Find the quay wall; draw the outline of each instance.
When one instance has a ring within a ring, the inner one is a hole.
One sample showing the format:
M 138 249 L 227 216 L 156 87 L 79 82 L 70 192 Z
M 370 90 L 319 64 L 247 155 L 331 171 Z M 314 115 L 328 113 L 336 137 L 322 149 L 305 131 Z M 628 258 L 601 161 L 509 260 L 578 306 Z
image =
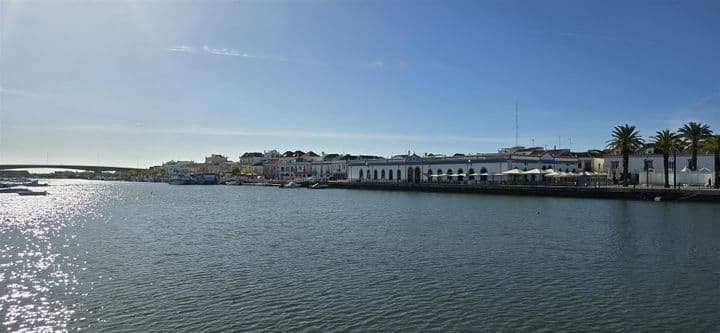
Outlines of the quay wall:
M 410 191 L 429 192 L 466 193 L 506 195 L 541 196 L 559 197 L 590 198 L 633 200 L 687 201 L 708 202 L 720 202 L 720 190 L 704 189 L 695 190 L 691 189 L 666 189 L 662 188 L 652 189 L 642 188 L 596 187 L 553 186 L 535 185 L 531 186 L 515 185 L 483 185 L 461 184 L 438 184 L 422 183 L 418 184 L 402 183 L 339 182 L 330 182 L 329 187 L 334 188 L 372 190 Z

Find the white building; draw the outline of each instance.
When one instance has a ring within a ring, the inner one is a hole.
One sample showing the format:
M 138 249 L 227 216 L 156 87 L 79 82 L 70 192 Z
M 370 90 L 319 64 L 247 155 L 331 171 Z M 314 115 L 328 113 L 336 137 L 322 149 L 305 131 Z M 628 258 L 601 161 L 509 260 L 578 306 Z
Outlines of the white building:
M 348 179 L 352 181 L 401 182 L 419 183 L 428 182 L 469 182 L 494 180 L 498 181 L 502 180 L 518 182 L 536 182 L 545 181 L 544 176 L 532 174 L 510 176 L 501 174 L 507 170 L 529 171 L 533 169 L 544 170 L 552 169 L 558 172 L 579 172 L 581 168 L 577 158 L 564 151 L 536 151 L 528 153 L 514 151 L 496 153 L 467 155 L 459 154 L 449 157 L 430 155 L 423 157 L 413 154 L 409 156 L 405 155 L 399 155 L 389 159 L 348 161 Z
M 298 150 L 294 152 L 290 151 L 285 152 L 278 160 L 277 166 L 275 166 L 277 175 L 276 179 L 283 180 L 289 180 L 304 179 L 312 176 L 312 163 L 322 161 L 322 157 L 311 151 L 306 153 Z
M 349 159 L 354 159 L 355 157 L 350 155 L 328 154 L 326 156 L 323 152 L 321 161 L 315 161 L 311 162 L 311 173 L 312 177 L 318 180 L 330 180 L 347 179 L 347 165 Z
M 668 168 L 669 182 L 671 186 L 675 183 L 674 175 L 677 175 L 677 185 L 702 186 L 708 184 L 708 180 L 714 179 L 714 159 L 713 155 L 698 152 L 698 171 L 693 171 L 689 170 L 691 155 L 688 151 L 677 155 L 677 162 L 675 162 L 673 154 L 670 155 Z M 633 154 L 629 156 L 628 171 L 630 175 L 631 182 L 639 184 L 664 185 L 664 175 L 665 171 L 663 154 L 655 153 L 652 149 L 648 149 L 645 154 Z M 622 155 L 619 154 L 605 155 L 604 171 L 608 173 L 608 178 L 618 182 L 622 180 L 623 165 L 622 164 Z
M 263 162 L 268 158 L 265 158 L 265 154 L 258 152 L 247 152 L 245 153 L 239 157 L 238 162 L 238 164 L 242 170 L 243 167 L 248 167 L 253 165 L 259 162 Z

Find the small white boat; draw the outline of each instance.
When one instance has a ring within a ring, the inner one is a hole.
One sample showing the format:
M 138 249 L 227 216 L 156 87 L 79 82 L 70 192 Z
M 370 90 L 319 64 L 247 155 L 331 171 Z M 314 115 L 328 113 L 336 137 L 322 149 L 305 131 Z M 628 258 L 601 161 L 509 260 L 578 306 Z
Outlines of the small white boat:
M 309 187 L 312 189 L 323 189 L 328 188 L 328 185 L 324 184 L 316 183 L 312 185 Z
M 280 188 L 297 188 L 301 187 L 301 185 L 292 181 L 289 182 L 281 185 Z
M 23 186 L 32 187 L 39 187 L 48 186 L 48 184 L 46 183 L 39 183 L 39 181 L 37 180 L 33 180 L 33 181 L 26 183 L 23 184 Z
M 232 180 L 231 181 L 227 181 L 226 180 L 225 185 L 242 185 L 242 183 L 238 180 Z

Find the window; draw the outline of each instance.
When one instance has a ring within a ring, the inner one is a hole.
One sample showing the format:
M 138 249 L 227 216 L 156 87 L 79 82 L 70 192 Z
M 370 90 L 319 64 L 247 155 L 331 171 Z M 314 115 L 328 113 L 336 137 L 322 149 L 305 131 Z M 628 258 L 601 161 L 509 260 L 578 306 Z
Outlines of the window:
M 381 170 L 381 179 L 383 179 L 384 181 L 385 177 L 385 170 L 383 170 L 385 169 Z
M 618 161 L 611 161 L 611 168 L 612 170 L 616 170 L 619 169 L 620 165 L 619 167 L 620 162 Z
M 675 161 L 670 161 L 668 165 L 668 168 L 671 169 L 675 169 Z
M 393 180 L 393 170 L 389 170 L 389 175 L 388 179 L 391 180 Z
M 654 169 L 653 166 L 653 160 L 645 160 L 644 162 L 644 166 L 643 171 L 649 171 L 650 169 Z

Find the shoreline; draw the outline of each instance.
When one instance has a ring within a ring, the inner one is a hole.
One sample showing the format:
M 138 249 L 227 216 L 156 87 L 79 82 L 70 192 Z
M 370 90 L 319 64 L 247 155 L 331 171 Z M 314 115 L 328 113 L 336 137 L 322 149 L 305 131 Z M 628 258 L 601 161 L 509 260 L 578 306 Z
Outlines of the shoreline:
M 720 202 L 720 190 L 702 189 L 698 190 L 692 189 L 639 188 L 605 187 L 580 187 L 536 185 L 531 186 L 521 185 L 479 185 L 457 184 L 436 184 L 380 183 L 364 183 L 328 182 L 330 188 L 369 190 L 402 191 L 419 192 L 454 193 L 509 195 L 577 198 L 658 201 L 712 202 Z

